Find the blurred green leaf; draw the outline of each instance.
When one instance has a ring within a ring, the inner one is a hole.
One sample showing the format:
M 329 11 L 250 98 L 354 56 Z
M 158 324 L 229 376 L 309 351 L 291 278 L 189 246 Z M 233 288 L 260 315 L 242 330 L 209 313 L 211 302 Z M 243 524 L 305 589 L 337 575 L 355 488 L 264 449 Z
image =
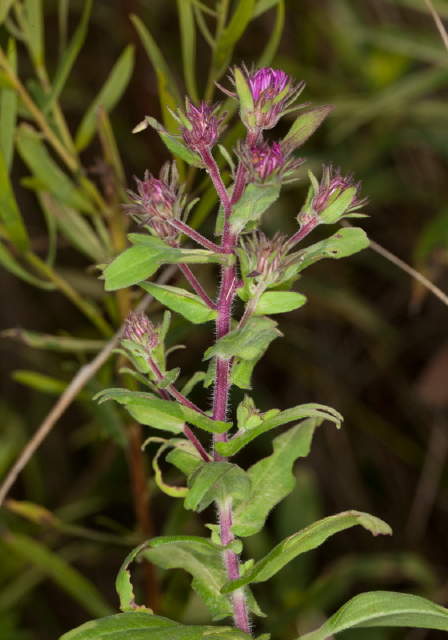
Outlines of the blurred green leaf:
M 299 293 L 293 292 L 270 291 L 268 292 L 264 292 L 260 297 L 253 314 L 256 315 L 267 315 L 288 312 L 299 308 L 305 304 L 307 300 L 305 296 Z
M 380 627 L 384 626 L 399 627 L 408 627 L 434 629 L 448 631 L 448 610 L 419 596 L 385 591 L 364 593 L 354 597 L 349 601 L 321 627 L 315 631 L 301 636 L 301 640 L 322 640 L 335 634 L 351 628 Z
M 92 615 L 99 617 L 112 614 L 113 610 L 94 585 L 85 578 L 53 551 L 37 541 L 23 534 L 7 532 L 3 537 L 4 542 L 8 545 L 11 551 L 31 564 L 39 568 L 76 602 Z
M 227 501 L 231 498 L 238 500 L 247 500 L 251 489 L 251 482 L 246 472 L 237 465 L 226 462 L 207 462 L 194 471 L 193 475 L 188 480 L 189 491 L 184 501 L 185 508 L 199 512 L 202 511 L 214 501 Z
M 257 60 L 257 67 L 260 68 L 270 66 L 279 46 L 284 28 L 285 16 L 285 5 L 284 0 L 276 0 L 276 18 L 269 38 L 262 53 Z M 257 6 L 254 15 L 258 15 L 257 13 L 258 5 Z
M 252 17 L 254 5 L 254 0 L 239 0 L 229 23 L 220 36 L 216 43 L 213 58 L 213 65 L 215 80 L 218 80 L 226 70 L 231 59 L 233 49 L 245 30 Z
M 196 35 L 193 8 L 190 0 L 177 0 L 177 8 L 180 25 L 182 52 L 182 59 L 185 83 L 188 95 L 197 105 L 199 102 L 199 98 L 197 90 L 195 73 L 196 65 L 195 57 L 196 53 Z
M 14 0 L 0 0 L 0 25 L 2 24 L 8 15 L 9 12 L 14 2 Z
M 93 0 L 86 0 L 84 4 L 83 10 L 80 21 L 72 38 L 69 45 L 64 50 L 52 83 L 50 92 L 42 108 L 44 113 L 50 110 L 59 96 L 71 72 L 73 66 L 84 43 L 87 33 L 88 26 Z
M 24 224 L 22 216 L 18 206 L 16 200 L 8 174 L 8 167 L 3 154 L 2 150 L 0 150 L 0 219 L 3 224 L 8 235 L 8 240 L 21 252 L 25 252 L 29 250 L 30 244 L 26 228 Z
M 47 290 L 54 290 L 55 286 L 53 283 L 41 280 L 38 278 L 32 275 L 17 262 L 11 255 L 4 245 L 0 241 L 0 264 L 8 271 L 22 280 L 34 286 Z
M 103 106 L 109 112 L 116 104 L 119 101 L 127 87 L 132 74 L 134 63 L 134 45 L 128 45 L 123 52 L 115 64 L 106 81 L 102 88 L 87 111 L 80 124 L 75 137 L 75 144 L 78 151 L 82 150 L 88 145 L 95 134 L 97 127 L 97 113 L 98 107 Z
M 284 0 L 258 0 L 254 8 L 253 13 L 253 18 L 257 17 L 263 13 L 276 6 L 282 3 Z
M 5 87 L 1 89 L 0 98 L 0 150 L 3 155 L 5 166 L 9 172 L 12 164 L 14 149 L 14 137 L 16 125 L 17 109 L 17 103 L 18 99 L 16 90 Z M 17 54 L 16 43 L 13 38 L 9 38 L 7 45 L 7 59 L 12 71 L 17 73 Z M 1 167 L 0 172 L 4 172 Z M 0 210 L 2 209 L 0 204 Z
M 261 530 L 271 509 L 293 490 L 296 481 L 291 470 L 297 458 L 307 456 L 309 452 L 312 438 L 316 427 L 320 422 L 315 419 L 308 419 L 293 427 L 273 440 L 273 454 L 266 458 L 262 459 L 249 468 L 247 472 L 252 484 L 251 492 L 247 500 L 241 501 L 234 501 L 234 515 L 232 531 L 238 536 L 250 536 Z
M 24 0 L 24 4 L 26 20 L 27 44 L 29 48 L 32 60 L 37 68 L 43 68 L 44 64 L 44 38 L 43 11 L 42 0 Z
M 53 195 L 55 199 L 64 203 L 73 208 L 83 212 L 93 214 L 95 210 L 91 202 L 86 196 L 60 168 L 53 160 L 47 150 L 42 140 L 41 136 L 27 125 L 21 125 L 17 132 L 17 147 L 22 158 L 37 180 L 40 187 L 39 190 L 48 191 Z
M 57 396 L 60 396 L 67 387 L 67 383 L 61 381 L 49 376 L 30 370 L 15 370 L 12 374 L 12 378 L 17 382 L 31 388 L 44 393 Z
M 140 285 L 144 290 L 152 294 L 154 298 L 170 309 L 184 316 L 186 319 L 195 324 L 200 324 L 212 320 L 217 317 L 217 311 L 211 308 L 197 295 L 195 295 L 181 288 L 165 285 L 143 282 Z
M 348 511 L 324 519 L 314 523 L 303 530 L 287 538 L 277 545 L 266 557 L 259 561 L 246 573 L 239 579 L 227 582 L 221 592 L 228 593 L 250 583 L 266 581 L 280 570 L 289 562 L 300 554 L 316 548 L 322 544 L 331 536 L 353 526 L 360 525 L 370 531 L 373 535 L 384 534 L 391 534 L 392 530 L 385 522 L 369 514 L 356 511 Z
M 125 406 L 138 407 L 149 412 L 148 419 L 150 419 L 150 415 L 153 410 L 157 410 L 184 421 L 192 424 L 211 433 L 221 433 L 230 428 L 231 424 L 224 422 L 214 420 L 206 415 L 178 403 L 158 398 L 148 393 L 128 391 L 124 389 L 107 389 L 96 395 L 94 399 L 98 400 L 101 402 L 112 399 Z
M 68 336 L 59 336 L 40 333 L 26 330 L 20 327 L 17 328 L 10 329 L 0 332 L 1 337 L 13 339 L 17 340 L 33 348 L 66 353 L 78 353 L 98 352 L 106 345 L 106 341 L 86 339 Z

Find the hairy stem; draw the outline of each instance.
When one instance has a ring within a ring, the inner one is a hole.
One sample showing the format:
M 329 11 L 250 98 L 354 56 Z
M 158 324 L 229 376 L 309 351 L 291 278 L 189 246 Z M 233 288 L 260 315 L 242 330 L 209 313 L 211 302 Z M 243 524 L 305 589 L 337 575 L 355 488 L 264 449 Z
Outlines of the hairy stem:
M 285 248 L 289 250 L 295 245 L 308 235 L 319 223 L 319 218 L 316 216 L 306 223 L 307 224 L 302 225 L 298 232 L 297 232 L 286 242 Z
M 182 263 L 179 266 L 182 272 L 194 290 L 209 307 L 214 310 L 216 307 L 215 303 L 212 301 L 194 275 L 191 270 L 187 265 Z

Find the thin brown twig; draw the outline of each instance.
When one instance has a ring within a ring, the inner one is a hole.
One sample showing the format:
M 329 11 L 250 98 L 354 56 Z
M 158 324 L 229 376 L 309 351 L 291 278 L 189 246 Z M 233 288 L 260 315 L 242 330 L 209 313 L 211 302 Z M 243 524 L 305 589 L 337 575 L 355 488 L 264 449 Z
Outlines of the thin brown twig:
M 432 16 L 437 27 L 442 40 L 448 52 L 448 35 L 446 30 L 440 17 L 436 11 L 432 3 L 432 0 L 425 0 L 425 3 Z
M 38 448 L 49 434 L 56 423 L 87 383 L 107 360 L 119 343 L 120 338 L 124 335 L 125 327 L 124 322 L 117 331 L 95 358 L 88 364 L 81 367 L 78 372 L 22 451 L 0 486 L 0 506 L 2 506 L 6 497 L 17 478 Z M 162 284 L 168 282 L 176 271 L 177 266 L 173 265 L 164 270 L 156 282 Z M 146 294 L 136 309 L 137 312 L 143 311 L 153 299 L 152 294 Z

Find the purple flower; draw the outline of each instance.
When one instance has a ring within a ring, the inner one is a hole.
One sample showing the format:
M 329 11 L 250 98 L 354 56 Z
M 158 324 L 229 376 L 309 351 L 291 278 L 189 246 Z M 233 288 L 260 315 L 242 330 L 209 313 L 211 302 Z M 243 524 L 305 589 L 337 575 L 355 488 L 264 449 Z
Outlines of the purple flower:
M 129 313 L 128 317 L 125 322 L 126 323 L 125 334 L 125 339 L 129 340 L 137 345 L 142 347 L 149 352 L 157 346 L 158 342 L 158 336 L 153 324 L 143 311 L 139 314 L 132 309 Z
M 216 143 L 219 136 L 226 126 L 222 125 L 226 115 L 225 113 L 218 117 L 217 113 L 221 105 L 220 103 L 210 105 L 202 101 L 199 108 L 195 107 L 186 97 L 186 108 L 184 112 L 177 110 L 176 116 L 180 124 L 181 133 L 184 140 L 191 150 L 199 153 L 205 149 L 211 149 Z
M 229 78 L 234 85 L 237 93 L 229 91 L 218 85 L 226 94 L 239 100 L 241 107 L 241 118 L 243 122 L 250 131 L 257 133 L 264 129 L 271 129 L 276 125 L 281 116 L 298 107 L 290 108 L 291 104 L 295 101 L 305 86 L 304 81 L 296 84 L 294 79 L 281 70 L 275 70 L 271 68 L 263 68 L 256 71 L 253 66 L 250 71 L 242 64 L 242 68 L 236 67 L 232 70 L 233 76 Z
M 159 179 L 155 178 L 146 170 L 143 182 L 135 177 L 138 193 L 127 190 L 131 203 L 122 207 L 141 225 L 148 225 L 155 235 L 165 240 L 172 246 L 177 246 L 176 237 L 178 233 L 170 223 L 169 220 L 180 219 L 186 198 L 182 196 L 183 188 L 179 188 L 177 170 L 174 162 L 171 164 L 167 162 L 162 167 Z

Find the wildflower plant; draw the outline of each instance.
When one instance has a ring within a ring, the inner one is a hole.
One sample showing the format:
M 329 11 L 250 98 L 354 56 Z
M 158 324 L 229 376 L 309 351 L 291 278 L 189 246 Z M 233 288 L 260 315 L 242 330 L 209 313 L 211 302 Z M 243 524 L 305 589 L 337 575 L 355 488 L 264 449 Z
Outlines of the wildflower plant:
M 271 510 L 293 490 L 292 468 L 298 458 L 307 456 L 316 430 L 325 421 L 340 427 L 343 419 L 336 409 L 312 402 L 280 411 L 277 407 L 262 412 L 251 395 L 252 371 L 272 342 L 282 335 L 273 316 L 303 307 L 306 297 L 292 288 L 307 268 L 323 258 L 338 259 L 349 256 L 369 246 L 364 230 L 355 227 L 339 228 L 322 241 L 302 243 L 319 224 L 335 224 L 344 218 L 358 216 L 367 199 L 359 197 L 360 185 L 330 165 L 323 167 L 320 182 L 311 172 L 309 193 L 297 216 L 298 230 L 289 237 L 277 232 L 270 238 L 261 230 L 262 218 L 279 196 L 282 184 L 296 180 L 303 161 L 295 153 L 334 108 L 330 106 L 315 107 L 297 116 L 283 140 L 271 141 L 266 134 L 285 115 L 297 110 L 296 100 L 304 87 L 281 70 L 233 67 L 230 78 L 235 90 L 223 89 L 226 94 L 239 102 L 239 116 L 247 131 L 235 149 L 222 149 L 233 179 L 227 187 L 214 156 L 226 117 L 219 104 L 185 102 L 185 108 L 172 111 L 180 129 L 173 134 L 149 116 L 136 130 L 154 127 L 174 156 L 208 173 L 219 199 L 214 238 L 210 239 L 188 224 L 188 216 L 195 204 L 179 181 L 175 160 L 164 165 L 158 179 L 146 172 L 143 181 L 137 180 L 137 193 L 130 192 L 125 211 L 140 224 L 139 232 L 128 234 L 131 245 L 104 268 L 103 276 L 107 292 L 137 285 L 168 308 L 160 325 L 155 326 L 144 313 L 130 312 L 120 350 L 127 356 L 145 390 L 109 389 L 99 392 L 98 401 L 114 400 L 125 407 L 133 419 L 153 429 L 144 446 L 159 445 L 152 462 L 158 487 L 169 495 L 183 500 L 186 510 L 201 512 L 214 503 L 219 519 L 207 525 L 207 536 L 174 535 L 149 539 L 128 555 L 116 580 L 122 613 L 88 623 L 64 635 L 64 640 L 110 639 L 161 640 L 212 638 L 242 640 L 256 634 L 256 618 L 263 615 L 252 592 L 252 585 L 269 580 L 296 556 L 314 549 L 338 532 L 359 524 L 374 535 L 391 533 L 390 526 L 375 516 L 353 510 L 326 517 L 287 537 L 258 562 L 245 556 L 243 539 L 261 531 Z M 376 626 L 413 626 L 448 630 L 448 610 L 417 596 L 381 591 L 357 595 L 321 626 L 302 638 L 321 640 L 349 628 Z M 207 606 L 214 621 L 226 620 L 226 626 L 189 626 L 154 614 L 150 609 L 136 604 L 128 566 L 139 556 L 162 568 L 183 568 L 193 576 L 192 587 Z M 209 324 L 212 343 L 204 353 L 205 368 L 179 389 L 179 368 L 169 369 L 165 340 L 173 311 L 194 324 Z M 244 470 L 232 458 L 259 436 L 285 425 L 291 425 L 273 440 L 273 453 Z M 215 300 L 208 294 L 191 269 L 192 264 L 217 264 L 220 286 Z M 159 284 L 147 280 L 166 264 L 177 264 L 187 282 L 184 288 Z M 212 410 L 197 405 L 188 396 L 198 382 L 213 390 Z M 163 477 L 160 461 L 163 456 L 186 477 L 184 486 L 171 486 Z M 247 393 L 237 407 L 231 407 L 230 391 L 234 385 Z M 237 298 L 244 310 L 237 314 Z

